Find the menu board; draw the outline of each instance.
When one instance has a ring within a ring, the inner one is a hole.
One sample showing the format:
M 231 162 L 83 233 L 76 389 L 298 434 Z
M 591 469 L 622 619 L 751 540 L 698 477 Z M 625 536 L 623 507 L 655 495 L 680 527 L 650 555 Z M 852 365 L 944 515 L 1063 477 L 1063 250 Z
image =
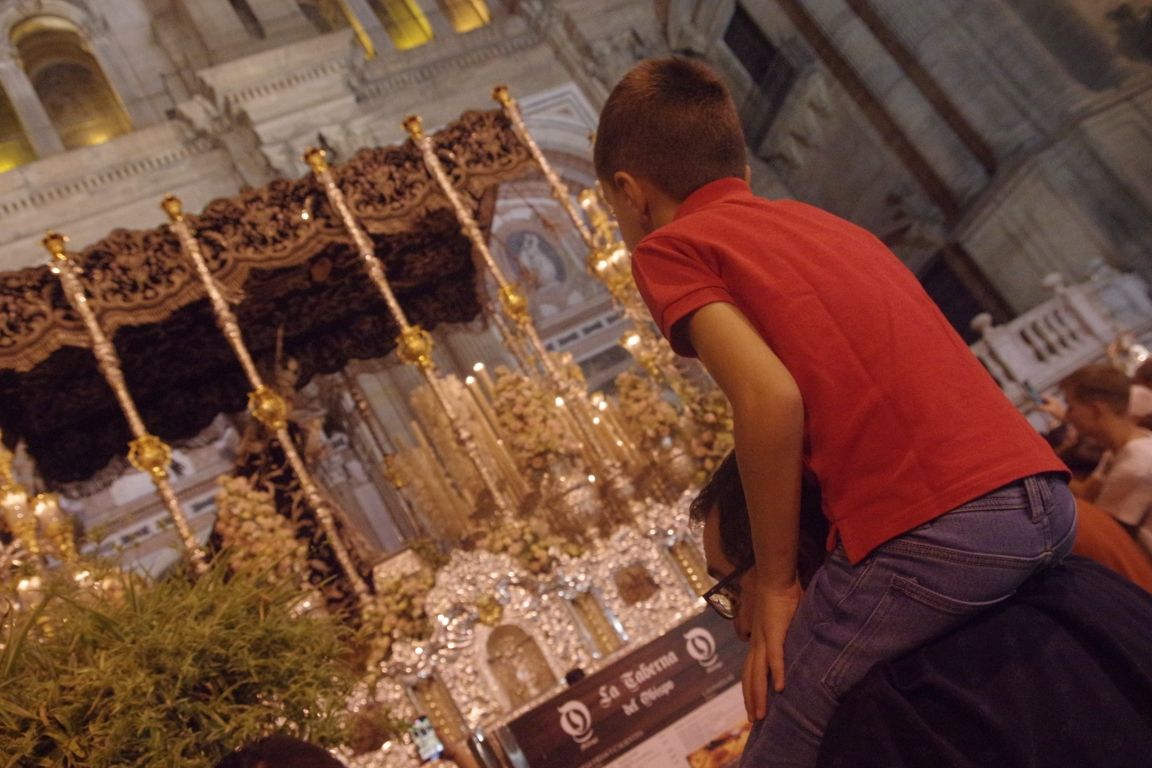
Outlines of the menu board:
M 660 764 L 715 768 L 730 764 L 724 756 L 734 752 L 738 755 L 747 733 L 739 684 L 744 652 L 729 623 L 708 609 L 657 639 L 624 656 L 508 724 L 498 734 L 516 764 L 530 768 L 623 768 L 634 765 Z M 680 756 L 674 763 L 666 760 L 671 754 Z

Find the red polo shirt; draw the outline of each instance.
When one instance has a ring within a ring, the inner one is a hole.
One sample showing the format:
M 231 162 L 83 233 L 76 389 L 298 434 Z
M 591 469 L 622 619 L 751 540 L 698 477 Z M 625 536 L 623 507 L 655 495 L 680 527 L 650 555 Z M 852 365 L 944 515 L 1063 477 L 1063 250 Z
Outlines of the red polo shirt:
M 739 307 L 796 379 L 805 407 L 804 461 L 821 483 L 825 513 L 832 526 L 830 547 L 838 535 L 851 562 L 859 562 L 876 546 L 958 506 L 1020 478 L 1040 472 L 1066 470 L 1041 437 L 1006 398 L 909 271 L 888 248 L 867 231 L 819 209 L 793 201 L 769 201 L 756 197 L 742 180 L 727 177 L 700 188 L 681 204 L 673 221 L 642 238 L 633 252 L 633 276 L 654 318 L 679 355 L 694 356 L 680 321 L 709 302 L 727 302 Z

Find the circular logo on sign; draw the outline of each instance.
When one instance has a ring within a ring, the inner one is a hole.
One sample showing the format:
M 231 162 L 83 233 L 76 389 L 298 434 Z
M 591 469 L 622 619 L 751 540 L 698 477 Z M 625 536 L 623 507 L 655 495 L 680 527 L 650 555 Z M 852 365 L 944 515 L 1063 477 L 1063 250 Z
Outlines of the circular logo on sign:
M 560 715 L 560 727 L 578 743 L 582 744 L 592 738 L 592 718 L 589 710 L 581 701 L 569 701 L 558 708 Z
M 706 629 L 697 627 L 692 629 L 683 635 L 686 641 L 686 650 L 689 656 L 695 660 L 702 666 L 709 669 L 718 664 L 719 661 L 716 656 L 716 643 L 712 634 Z

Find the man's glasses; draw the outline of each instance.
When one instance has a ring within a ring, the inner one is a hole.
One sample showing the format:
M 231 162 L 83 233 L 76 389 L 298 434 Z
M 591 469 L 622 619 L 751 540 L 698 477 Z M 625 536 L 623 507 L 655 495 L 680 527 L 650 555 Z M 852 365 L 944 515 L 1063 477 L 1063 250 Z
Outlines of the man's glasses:
M 735 618 L 737 603 L 740 591 L 739 584 L 740 578 L 752 568 L 752 563 L 735 570 L 716 584 L 702 595 L 707 604 L 723 618 L 730 621 Z

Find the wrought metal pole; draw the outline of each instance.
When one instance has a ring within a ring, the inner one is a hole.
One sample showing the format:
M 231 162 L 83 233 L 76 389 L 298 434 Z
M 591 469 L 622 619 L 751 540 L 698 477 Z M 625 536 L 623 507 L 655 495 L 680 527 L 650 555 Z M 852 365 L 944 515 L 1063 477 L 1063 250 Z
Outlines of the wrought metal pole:
M 172 518 L 182 543 L 197 573 L 207 571 L 207 559 L 194 534 L 169 480 L 168 471 L 172 455 L 172 449 L 158 437 L 148 432 L 124 380 L 119 358 L 114 346 L 104 333 L 82 285 L 77 268 L 66 252 L 67 237 L 55 232 L 46 234 L 42 242 L 54 259 L 50 270 L 59 278 L 68 301 L 84 322 L 93 344 L 93 350 L 99 369 L 110 386 L 135 437 L 129 444 L 128 461 L 137 469 L 149 475 L 164 505 Z
M 374 283 L 380 292 L 401 331 L 397 339 L 397 352 L 401 360 L 416 367 L 420 371 L 435 399 L 449 420 L 458 443 L 468 457 L 489 492 L 498 511 L 504 515 L 512 515 L 515 507 L 480 453 L 475 437 L 465 425 L 461 414 L 452 408 L 432 358 L 433 342 L 430 334 L 418 325 L 411 324 L 393 292 L 386 276 L 383 264 L 377 256 L 369 237 L 356 220 L 328 165 L 325 152 L 318 148 L 311 148 L 304 155 L 305 160 L 323 186 L 330 203 L 353 238 L 358 253 Z
M 264 383 L 245 343 L 237 320 L 208 267 L 198 242 L 184 218 L 181 201 L 170 194 L 163 199 L 161 206 L 169 217 L 171 229 L 177 234 L 183 251 L 192 261 L 209 297 L 218 326 L 231 346 L 253 389 L 248 396 L 248 409 L 251 415 L 276 435 L 304 492 L 306 501 L 315 513 L 338 561 L 353 588 L 362 609 L 371 599 L 368 587 L 353 562 L 340 534 L 332 508 L 319 489 L 295 445 L 288 428 L 288 407 L 282 396 Z

